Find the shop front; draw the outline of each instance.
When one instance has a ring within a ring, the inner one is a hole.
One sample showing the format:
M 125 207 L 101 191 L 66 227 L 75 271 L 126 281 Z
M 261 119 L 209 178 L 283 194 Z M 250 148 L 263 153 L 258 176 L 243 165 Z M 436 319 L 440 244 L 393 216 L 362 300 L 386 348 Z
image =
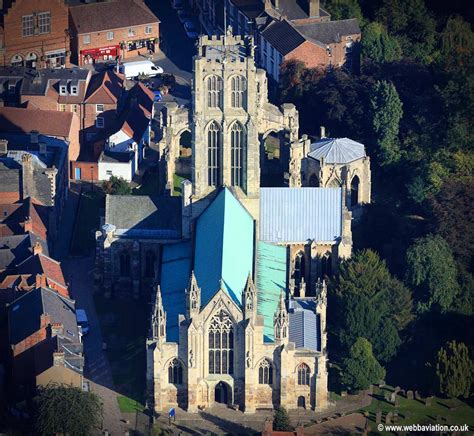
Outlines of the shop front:
M 139 54 L 147 55 L 148 54 L 153 54 L 155 51 L 155 45 L 157 42 L 157 38 L 150 38 L 135 40 L 127 41 L 121 44 L 124 50 L 124 57 L 130 57 L 135 56 Z
M 116 60 L 120 52 L 120 48 L 117 44 L 116 46 L 111 46 L 100 48 L 95 48 L 91 49 L 81 50 L 80 55 L 81 53 L 81 65 L 88 64 L 92 64 L 96 62 L 111 60 Z
M 67 54 L 65 49 L 57 49 L 59 50 L 54 50 L 45 52 L 44 60 L 46 65 L 46 67 L 51 68 L 64 67 L 66 63 L 66 58 Z

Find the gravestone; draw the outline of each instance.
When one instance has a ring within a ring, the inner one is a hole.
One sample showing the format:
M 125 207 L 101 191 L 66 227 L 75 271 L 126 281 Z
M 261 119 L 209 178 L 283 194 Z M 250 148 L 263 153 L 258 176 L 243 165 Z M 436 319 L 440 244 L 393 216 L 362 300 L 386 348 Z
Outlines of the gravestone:
M 427 397 L 425 400 L 425 406 L 427 407 L 431 407 L 432 403 L 433 397 Z
M 376 415 L 376 424 L 380 424 L 382 420 L 382 412 L 381 410 L 377 410 Z
M 395 399 L 394 405 L 396 406 L 394 407 L 400 407 L 400 399 L 398 395 Z
M 341 391 L 341 397 L 346 397 L 347 395 L 347 391 Z
M 417 391 L 415 391 L 415 399 L 421 401 L 422 399 L 422 398 L 419 392 Z
M 396 386 L 395 388 L 395 392 L 399 393 L 398 392 L 402 389 L 401 388 L 400 386 Z
M 391 424 L 392 414 L 391 412 L 388 412 L 385 417 L 385 424 Z
M 413 400 L 414 398 L 414 394 L 412 390 L 408 390 L 406 394 L 407 399 L 409 400 Z
M 395 403 L 397 395 L 397 392 L 392 392 L 390 396 L 390 401 L 391 403 Z
M 385 386 L 385 382 L 384 380 L 380 380 L 378 384 L 379 388 L 383 388 Z

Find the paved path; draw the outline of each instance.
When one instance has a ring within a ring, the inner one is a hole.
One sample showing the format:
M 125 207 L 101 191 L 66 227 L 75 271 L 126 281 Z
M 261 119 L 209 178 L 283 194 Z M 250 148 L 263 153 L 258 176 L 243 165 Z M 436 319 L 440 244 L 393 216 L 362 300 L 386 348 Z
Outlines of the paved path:
M 103 342 L 99 322 L 92 297 L 93 291 L 93 273 L 94 261 L 92 255 L 84 258 L 68 258 L 62 262 L 66 278 L 70 283 L 70 291 L 76 302 L 76 307 L 86 310 L 90 326 L 90 332 L 84 339 L 85 368 L 84 373 L 85 378 L 91 381 L 91 390 L 97 393 L 102 399 L 104 403 L 104 427 L 111 435 L 124 435 L 121 422 L 121 415 L 116 398 L 117 394 L 114 390 L 113 380 L 108 360 L 102 348 Z

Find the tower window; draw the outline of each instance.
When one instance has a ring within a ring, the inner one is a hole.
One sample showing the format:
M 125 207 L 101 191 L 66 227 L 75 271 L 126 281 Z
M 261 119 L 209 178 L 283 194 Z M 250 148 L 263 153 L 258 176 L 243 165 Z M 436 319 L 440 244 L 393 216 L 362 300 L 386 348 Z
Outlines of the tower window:
M 261 363 L 259 367 L 259 384 L 263 384 L 272 385 L 273 383 L 273 366 L 269 360 L 268 359 L 264 359 Z
M 176 384 L 174 385 L 182 384 L 183 380 L 183 369 L 181 364 L 177 359 L 173 359 L 170 363 L 168 367 L 168 382 L 171 384 Z
M 310 382 L 310 370 L 309 366 L 303 363 L 301 363 L 298 367 L 297 371 L 298 373 L 298 385 L 305 385 L 309 386 Z
M 210 108 L 215 108 L 220 107 L 221 103 L 222 79 L 217 76 L 211 76 L 207 78 L 207 86 L 208 102 L 207 106 Z
M 246 81 L 244 77 L 240 76 L 234 76 L 231 80 L 231 106 L 234 108 L 239 108 L 244 106 L 244 99 L 245 95 Z
M 221 149 L 221 134 L 219 125 L 215 121 L 211 123 L 208 129 L 208 186 L 218 186 L 220 182 L 220 171 Z
M 246 153 L 244 129 L 240 123 L 237 122 L 233 124 L 231 131 L 231 182 L 232 186 L 237 186 L 244 188 L 245 157 Z

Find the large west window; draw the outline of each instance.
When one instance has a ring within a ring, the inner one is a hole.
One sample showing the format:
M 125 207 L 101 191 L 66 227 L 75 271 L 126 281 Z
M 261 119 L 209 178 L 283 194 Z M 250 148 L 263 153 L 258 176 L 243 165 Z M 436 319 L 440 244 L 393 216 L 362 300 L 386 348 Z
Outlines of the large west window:
M 244 106 L 244 102 L 246 85 L 246 81 L 244 77 L 240 76 L 234 76 L 231 80 L 231 106 L 234 108 L 240 108 Z
M 234 337 L 233 323 L 230 317 L 225 311 L 222 310 L 212 318 L 209 329 L 209 374 L 233 374 L 233 359 Z
M 221 134 L 220 127 L 217 122 L 213 121 L 208 128 L 207 134 L 208 156 L 208 186 L 218 186 L 220 182 L 220 171 L 221 149 Z
M 222 83 L 222 79 L 219 77 L 214 75 L 207 78 L 207 102 L 208 102 L 207 106 L 210 108 L 215 108 L 220 107 L 221 103 Z
M 231 182 L 232 186 L 238 186 L 244 189 L 244 179 L 245 145 L 245 141 L 244 128 L 239 122 L 235 122 L 232 126 L 231 131 Z
M 44 12 L 38 13 L 38 22 L 39 34 L 43 34 L 50 33 L 51 31 L 51 14 L 48 10 L 48 12 Z

